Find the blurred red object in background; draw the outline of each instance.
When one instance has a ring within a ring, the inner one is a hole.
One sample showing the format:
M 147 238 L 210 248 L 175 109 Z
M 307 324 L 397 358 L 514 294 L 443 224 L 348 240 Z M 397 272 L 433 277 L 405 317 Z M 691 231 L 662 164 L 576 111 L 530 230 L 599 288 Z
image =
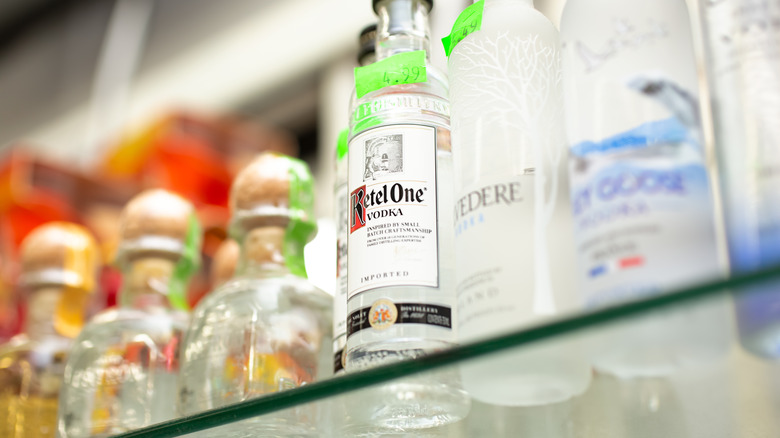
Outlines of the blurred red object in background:
M 294 156 L 298 153 L 297 141 L 289 133 L 260 124 L 229 117 L 214 117 L 179 111 L 169 114 L 139 133 L 127 137 L 109 152 L 97 171 L 103 180 L 130 181 L 142 188 L 163 188 L 174 192 L 190 200 L 195 205 L 204 230 L 203 249 L 203 269 L 192 279 L 188 301 L 194 306 L 211 288 L 207 277 L 211 260 L 219 245 L 227 234 L 226 227 L 230 217 L 228 206 L 229 191 L 234 176 L 260 152 L 270 150 Z

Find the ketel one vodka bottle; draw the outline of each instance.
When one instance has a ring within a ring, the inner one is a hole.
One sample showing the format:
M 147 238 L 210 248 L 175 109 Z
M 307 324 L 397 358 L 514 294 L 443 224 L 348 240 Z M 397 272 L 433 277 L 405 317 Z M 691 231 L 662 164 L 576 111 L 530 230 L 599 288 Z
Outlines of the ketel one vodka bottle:
M 670 291 L 697 282 L 712 280 L 721 275 L 707 162 L 701 131 L 697 75 L 688 12 L 684 0 L 659 0 L 651 2 L 627 2 L 619 0 L 571 0 L 566 4 L 561 24 L 566 122 L 570 151 L 571 192 L 576 245 L 579 261 L 577 275 L 587 306 L 598 307 Z M 624 377 L 665 375 L 682 366 L 713 360 L 725 353 L 729 339 L 728 311 L 723 301 L 698 304 L 693 310 L 681 309 L 647 316 L 614 333 L 615 339 L 599 343 L 594 365 L 600 370 Z
M 348 219 L 349 199 L 347 190 L 348 170 L 348 162 L 347 158 L 349 129 L 348 128 L 339 133 L 336 154 L 335 184 L 334 191 L 337 239 L 337 247 L 336 296 L 334 300 L 334 373 L 343 372 L 346 358 L 344 348 L 346 344 L 347 288 L 347 239 L 349 227 Z M 372 24 L 363 29 L 360 34 L 359 41 L 360 46 L 357 60 L 360 66 L 369 65 L 375 61 L 376 24 Z
M 700 3 L 708 51 L 709 83 L 711 87 L 715 133 L 720 169 L 720 176 L 729 248 L 731 270 L 735 273 L 744 273 L 780 264 L 780 123 L 780 0 L 708 0 Z M 780 288 L 776 282 L 748 288 L 749 292 L 734 297 L 741 345 L 758 356 L 774 359 L 780 358 Z
M 566 150 L 560 126 L 563 120 L 559 42 L 557 30 L 533 5 L 531 0 L 482 0 L 467 8 L 456 21 L 450 36 L 443 39 L 449 62 L 453 157 L 455 172 L 455 196 L 454 215 L 458 317 L 455 321 L 460 342 L 468 342 L 527 326 L 561 311 L 563 297 L 554 295 L 550 266 L 566 269 L 560 257 L 552 264 L 550 253 L 553 215 L 557 209 L 562 217 L 569 217 L 568 196 L 559 196 Z M 463 387 L 475 398 L 485 402 L 507 405 L 535 405 L 561 401 L 583 392 L 590 381 L 591 367 L 577 346 L 572 344 L 547 343 L 482 363 L 462 366 Z M 562 223 L 556 234 L 569 234 L 570 223 Z M 562 245 L 573 260 L 570 239 Z
M 307 281 L 303 257 L 304 247 L 317 231 L 313 215 L 313 184 L 307 165 L 299 160 L 272 153 L 264 153 L 239 173 L 231 188 L 231 235 L 242 247 L 235 276 L 208 295 L 196 307 L 182 349 L 183 358 L 179 394 L 179 406 L 182 414 L 190 414 L 297 387 L 332 375 L 332 297 Z M 272 434 L 304 434 L 314 432 L 315 420 L 305 411 L 297 418 L 288 418 L 282 415 L 269 420 L 259 418 L 248 421 Z M 242 423 L 237 428 L 248 427 Z
M 400 360 L 417 358 L 454 345 L 453 318 L 454 294 L 452 224 L 452 171 L 446 77 L 428 62 L 428 15 L 433 3 L 425 0 L 383 0 L 372 2 L 378 17 L 376 63 L 355 69 L 356 94 L 352 96 L 348 161 L 349 227 L 348 243 L 347 370 L 352 371 Z M 387 407 L 374 416 L 377 422 L 409 428 L 422 427 L 458 420 L 467 414 L 470 404 L 456 380 L 441 383 L 427 377 L 382 387 L 387 393 L 376 400 Z
M 98 254 L 94 239 L 86 229 L 71 223 L 53 222 L 39 227 L 26 237 L 21 246 L 21 274 L 19 282 L 26 295 L 27 311 L 23 332 L 0 347 L 0 436 L 7 438 L 42 438 L 55 436 L 57 421 L 57 405 L 67 357 L 73 340 L 81 329 L 86 311 L 94 294 Z
M 174 418 L 180 345 L 188 320 L 185 296 L 188 281 L 199 263 L 201 230 L 192 205 L 181 197 L 163 190 L 156 189 L 143 192 L 132 199 L 124 208 L 120 221 L 120 243 L 116 259 L 123 272 L 122 286 L 118 296 L 118 306 L 97 314 L 79 335 L 67 363 L 58 416 L 58 433 L 62 438 L 81 437 L 105 437 Z

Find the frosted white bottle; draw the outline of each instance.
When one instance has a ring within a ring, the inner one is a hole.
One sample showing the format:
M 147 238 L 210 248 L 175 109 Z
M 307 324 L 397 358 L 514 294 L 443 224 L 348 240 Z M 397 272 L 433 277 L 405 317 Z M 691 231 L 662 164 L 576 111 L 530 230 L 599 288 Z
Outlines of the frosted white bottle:
M 729 244 L 730 266 L 735 274 L 779 265 L 780 258 L 780 0 L 722 0 L 701 2 L 701 10 L 709 56 L 708 61 L 716 141 L 719 158 L 721 182 Z M 752 287 L 749 293 L 736 296 L 735 303 L 740 340 L 744 348 L 759 356 L 774 359 L 780 358 L 780 294 L 776 282 Z
M 481 27 L 455 46 L 449 58 L 453 158 L 455 173 L 455 234 L 458 311 L 456 325 L 460 342 L 466 343 L 531 325 L 559 312 L 563 303 L 552 284 L 550 250 L 553 243 L 548 238 L 554 213 L 568 210 L 556 205 L 560 193 L 565 194 L 566 187 L 561 187 L 559 171 L 565 159 L 565 145 L 561 134 L 562 114 L 559 41 L 557 30 L 533 5 L 531 0 L 487 0 L 464 11 L 463 16 L 482 12 Z M 548 342 L 473 365 L 462 366 L 464 388 L 475 398 L 488 403 L 518 406 L 551 403 L 567 399 L 584 391 L 590 382 L 591 368 L 574 344 Z M 563 232 L 569 234 L 570 223 Z
M 684 0 L 655 0 L 651 2 L 627 2 L 623 0 L 569 0 L 564 10 L 561 25 L 567 137 L 570 143 L 570 173 L 576 247 L 580 266 L 576 274 L 588 307 L 598 307 L 671 291 L 691 284 L 718 278 L 722 273 L 719 262 L 709 178 L 700 125 L 697 75 L 688 12 Z M 624 377 L 667 375 L 681 366 L 721 359 L 729 345 L 730 321 L 725 302 L 718 301 L 638 319 L 629 326 L 613 331 L 613 339 L 601 339 L 593 361 L 597 369 Z

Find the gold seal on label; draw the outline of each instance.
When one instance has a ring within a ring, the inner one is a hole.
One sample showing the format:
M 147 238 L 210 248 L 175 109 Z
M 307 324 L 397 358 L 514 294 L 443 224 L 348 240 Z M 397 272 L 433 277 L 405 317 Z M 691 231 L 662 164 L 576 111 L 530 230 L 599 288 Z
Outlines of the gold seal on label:
M 341 357 L 341 365 L 343 369 L 346 369 L 346 356 L 347 356 L 346 352 L 346 348 L 342 350 Z
M 387 329 L 397 322 L 398 312 L 396 305 L 390 300 L 382 298 L 374 302 L 371 308 L 370 308 L 368 317 L 370 325 L 374 328 L 380 330 Z

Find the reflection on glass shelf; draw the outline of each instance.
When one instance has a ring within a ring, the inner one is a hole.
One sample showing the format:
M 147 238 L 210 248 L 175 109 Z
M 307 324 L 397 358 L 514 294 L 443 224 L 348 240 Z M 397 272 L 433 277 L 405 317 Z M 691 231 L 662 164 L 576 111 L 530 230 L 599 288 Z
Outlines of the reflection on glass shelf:
M 736 298 L 744 298 L 745 286 L 761 284 L 764 291 L 776 283 L 780 292 L 780 268 L 564 319 L 533 328 L 468 345 L 418 360 L 403 362 L 340 377 L 124 434 L 123 437 L 161 437 L 176 436 L 209 437 L 251 437 L 279 436 L 279 422 L 296 422 L 304 416 L 315 426 L 298 436 L 327 437 L 373 436 L 458 437 L 528 437 L 594 438 L 673 437 L 677 438 L 780 437 L 780 369 L 776 363 L 749 353 L 732 340 L 733 310 L 718 321 L 695 316 L 714 308 L 731 309 L 733 297 L 724 291 L 737 292 Z M 704 345 L 691 345 L 693 350 L 706 352 L 692 360 L 687 350 L 658 350 L 644 359 L 676 365 L 662 373 L 648 373 L 647 377 L 629 379 L 594 371 L 590 385 L 580 396 L 544 406 L 498 406 L 481 402 L 482 396 L 472 399 L 469 414 L 463 421 L 410 432 L 397 428 L 390 422 L 376 423 L 373 416 L 382 409 L 383 401 L 396 406 L 403 399 L 413 411 L 419 400 L 403 398 L 408 394 L 420 394 L 402 389 L 419 382 L 427 382 L 483 373 L 486 391 L 494 387 L 510 392 L 518 377 L 507 370 L 510 365 L 521 375 L 524 362 L 539 354 L 554 354 L 576 346 L 587 361 L 599 356 L 619 338 L 634 337 L 640 352 L 643 338 L 652 339 L 652 345 L 662 345 L 664 339 L 641 328 L 662 325 L 671 318 L 685 319 L 684 333 L 663 333 L 667 341 L 686 337 Z

